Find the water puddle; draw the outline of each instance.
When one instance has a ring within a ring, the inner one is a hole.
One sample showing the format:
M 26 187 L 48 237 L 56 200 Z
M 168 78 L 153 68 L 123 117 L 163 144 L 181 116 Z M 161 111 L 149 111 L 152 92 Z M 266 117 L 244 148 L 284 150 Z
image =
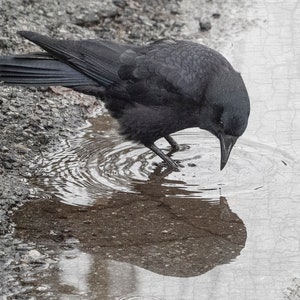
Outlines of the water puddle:
M 300 112 L 298 103 L 300 88 L 299 59 L 300 55 L 299 30 L 300 10 L 296 1 L 285 2 L 265 1 L 254 8 L 248 7 L 243 13 L 252 20 L 254 14 L 263 21 L 249 31 L 238 36 L 239 42 L 233 37 L 234 46 L 224 50 L 226 55 L 242 72 L 252 100 L 252 107 L 249 129 L 236 145 L 224 171 L 219 171 L 219 141 L 199 129 L 191 129 L 176 133 L 173 137 L 182 147 L 181 151 L 175 153 L 171 156 L 182 163 L 180 172 L 167 173 L 159 158 L 145 148 L 122 140 L 117 133 L 116 126 L 107 114 L 91 119 L 78 136 L 63 142 L 59 150 L 37 163 L 43 168 L 40 177 L 32 179 L 38 191 L 43 190 L 43 196 L 24 205 L 15 215 L 17 237 L 47 245 L 59 262 L 45 278 L 40 278 L 31 289 L 31 294 L 56 299 L 102 299 L 127 300 L 150 299 L 154 300 L 239 299 L 282 299 L 284 295 L 290 296 L 290 286 L 298 288 L 300 264 L 299 246 L 300 240 L 300 179 L 299 152 Z M 161 140 L 156 145 L 168 152 L 168 145 Z M 296 294 L 287 299 L 298 299 Z
M 238 195 L 242 193 L 252 193 L 262 186 L 262 180 L 272 177 L 272 180 L 281 180 L 281 170 L 288 170 L 294 160 L 290 155 L 276 148 L 246 139 L 241 139 L 234 149 L 227 168 L 223 172 L 219 171 L 220 150 L 217 139 L 198 129 L 188 129 L 173 135 L 181 146 L 181 150 L 171 156 L 182 165 L 180 172 L 169 172 L 162 164 L 160 159 L 145 147 L 124 141 L 118 134 L 115 123 L 107 114 L 99 117 L 90 119 L 86 127 L 81 130 L 81 134 L 70 140 L 63 141 L 59 150 L 37 162 L 42 171 L 39 177 L 32 179 L 35 186 L 42 189 L 45 197 L 54 197 L 66 203 L 74 205 L 91 205 L 109 199 L 112 194 L 118 191 L 122 192 L 144 194 L 155 196 L 162 193 L 166 197 L 191 197 L 215 200 L 224 192 L 227 196 Z M 162 181 L 159 190 L 149 187 L 149 181 Z M 168 152 L 168 145 L 161 140 L 156 144 L 166 152 Z
M 229 207 L 226 198 L 220 197 L 217 202 L 210 199 L 182 198 L 166 197 L 163 191 L 169 188 L 161 188 L 161 182 L 149 180 L 149 190 L 162 190 L 155 197 L 144 194 L 130 194 L 118 191 L 112 194 L 106 204 L 98 203 L 87 207 L 70 205 L 54 200 L 33 201 L 24 205 L 15 215 L 17 235 L 23 239 L 44 244 L 55 254 L 59 265 L 50 272 L 51 276 L 38 280 L 35 284 L 45 287 L 41 294 L 34 289 L 31 295 L 43 296 L 64 295 L 65 299 L 76 295 L 88 299 L 142 299 L 146 295 L 155 300 L 154 294 L 163 292 L 165 283 L 175 287 L 179 284 L 181 289 L 186 289 L 187 283 L 191 288 L 194 279 L 220 265 L 229 263 L 238 257 L 246 242 L 246 229 L 242 220 Z M 147 294 L 142 286 L 150 290 Z M 174 294 L 169 290 L 170 297 Z

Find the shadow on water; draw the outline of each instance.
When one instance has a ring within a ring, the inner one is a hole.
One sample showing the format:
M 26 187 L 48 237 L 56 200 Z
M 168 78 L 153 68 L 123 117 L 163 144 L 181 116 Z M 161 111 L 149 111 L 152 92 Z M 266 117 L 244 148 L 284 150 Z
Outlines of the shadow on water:
M 121 139 L 112 132 L 109 139 L 106 132 L 99 131 L 99 122 L 106 122 L 104 117 L 93 121 L 93 126 L 85 128 L 86 133 L 76 139 L 74 145 L 68 145 L 49 161 L 44 160 L 44 173 L 33 181 L 49 195 L 45 199 L 28 202 L 21 209 L 15 213 L 16 235 L 26 241 L 34 241 L 45 245 L 59 255 L 59 271 L 54 269 L 50 277 L 44 283 L 51 286 L 51 290 L 59 294 L 70 295 L 82 294 L 99 299 L 132 299 L 127 295 L 136 295 L 141 281 L 148 284 L 154 280 L 168 280 L 165 278 L 189 278 L 200 275 L 221 264 L 228 263 L 236 258 L 245 245 L 246 237 L 246 229 L 243 222 L 230 208 L 225 197 L 219 195 L 219 188 L 198 190 L 196 185 L 190 185 L 168 173 L 162 165 L 147 164 L 147 159 L 152 160 L 152 154 L 145 150 L 126 143 L 119 145 Z M 207 192 L 213 192 L 216 196 L 210 198 L 203 196 Z M 191 163 L 182 161 L 191 169 L 196 168 Z M 183 281 L 182 287 L 187 284 Z M 78 141 L 82 144 L 79 148 Z M 113 172 L 120 170 L 118 174 Z

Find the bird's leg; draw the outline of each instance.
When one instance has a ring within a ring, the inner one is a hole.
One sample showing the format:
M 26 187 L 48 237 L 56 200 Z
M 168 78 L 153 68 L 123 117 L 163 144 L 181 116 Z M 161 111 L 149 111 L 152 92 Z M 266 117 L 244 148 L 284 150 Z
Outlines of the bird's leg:
M 174 161 L 160 150 L 158 147 L 153 144 L 149 146 L 147 146 L 147 147 L 160 157 L 168 166 L 175 170 L 178 170 L 179 168 L 179 167 L 175 161 Z
M 171 147 L 173 151 L 177 151 L 179 150 L 179 146 L 175 140 L 169 135 L 168 135 L 164 136 L 164 137 L 171 146 Z

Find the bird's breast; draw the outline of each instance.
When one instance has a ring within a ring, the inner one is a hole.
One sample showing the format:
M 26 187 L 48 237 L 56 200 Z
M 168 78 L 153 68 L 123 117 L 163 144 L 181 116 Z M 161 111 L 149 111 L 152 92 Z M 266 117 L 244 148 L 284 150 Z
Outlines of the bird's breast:
M 165 136 L 188 127 L 193 127 L 198 125 L 191 124 L 188 114 L 184 114 L 179 110 L 173 108 L 175 107 L 159 106 L 152 106 L 136 105 L 124 111 L 123 115 L 119 120 L 121 134 L 125 135 L 128 139 L 140 142 L 148 146 L 158 139 Z

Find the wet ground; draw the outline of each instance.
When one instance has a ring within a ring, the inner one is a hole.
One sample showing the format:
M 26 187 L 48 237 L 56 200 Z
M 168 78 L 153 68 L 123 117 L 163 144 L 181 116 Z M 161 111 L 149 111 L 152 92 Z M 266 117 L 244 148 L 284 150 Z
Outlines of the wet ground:
M 223 53 L 243 75 L 251 98 L 251 116 L 247 131 L 239 140 L 224 171 L 219 172 L 219 145 L 217 140 L 204 132 L 192 128 L 173 135 L 182 149 L 171 156 L 182 163 L 181 171 L 168 173 L 157 157 L 143 147 L 122 140 L 117 133 L 117 126 L 101 106 L 93 110 L 95 116 L 88 119 L 75 136 L 62 139 L 55 151 L 45 151 L 29 163 L 29 170 L 36 169 L 34 175 L 24 174 L 31 199 L 13 214 L 15 244 L 20 257 L 17 266 L 22 272 L 22 276 L 17 277 L 21 286 L 20 297 L 42 299 L 192 300 L 197 299 L 300 299 L 300 167 L 298 158 L 300 150 L 300 119 L 298 102 L 300 91 L 300 23 L 300 8 L 296 1 L 266 1 L 261 4 L 254 2 L 243 7 L 232 5 L 232 20 L 228 14 L 226 23 L 222 19 L 224 4 L 218 2 L 206 12 L 191 1 L 182 1 L 180 12 L 177 16 L 183 24 L 179 35 L 212 45 Z M 202 15 L 195 19 L 190 17 L 200 11 L 206 16 L 211 16 L 211 12 L 218 13 L 211 20 L 213 26 L 209 33 L 199 32 L 199 21 Z M 159 145 L 167 151 L 169 146 L 160 140 Z M 216 22 L 222 22 L 224 34 Z

